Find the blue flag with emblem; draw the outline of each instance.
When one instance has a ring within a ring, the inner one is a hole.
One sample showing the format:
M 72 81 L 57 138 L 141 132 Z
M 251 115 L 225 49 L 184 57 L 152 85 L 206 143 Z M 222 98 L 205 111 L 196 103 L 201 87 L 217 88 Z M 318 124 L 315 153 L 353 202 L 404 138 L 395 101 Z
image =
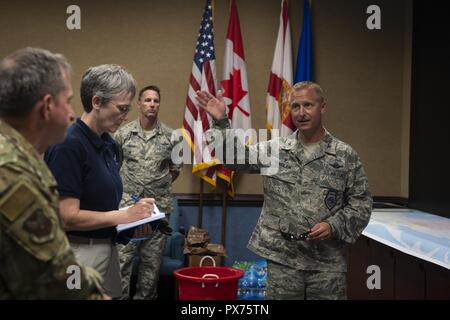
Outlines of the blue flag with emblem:
M 311 80 L 312 54 L 312 39 L 311 22 L 311 18 L 309 0 L 304 0 L 304 9 L 303 14 L 302 29 L 299 42 L 299 47 L 297 56 L 296 69 L 294 83 L 302 81 Z

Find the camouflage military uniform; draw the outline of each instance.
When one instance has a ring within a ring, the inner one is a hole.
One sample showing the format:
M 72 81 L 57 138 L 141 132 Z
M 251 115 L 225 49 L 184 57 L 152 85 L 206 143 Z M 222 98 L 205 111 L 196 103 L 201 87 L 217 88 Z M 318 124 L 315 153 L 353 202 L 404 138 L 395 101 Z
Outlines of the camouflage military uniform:
M 147 197 L 154 198 L 159 209 L 167 215 L 172 211 L 172 200 L 171 189 L 172 177 L 170 172 L 177 172 L 181 171 L 181 166 L 173 164 L 171 160 L 171 154 L 174 144 L 171 139 L 172 130 L 159 121 L 154 129 L 146 132 L 140 127 L 139 120 L 135 120 L 120 128 L 115 135 L 116 140 L 121 148 L 122 158 L 121 176 L 123 181 L 124 191 L 121 206 L 133 204 L 132 195 L 142 198 Z M 157 295 L 157 285 L 159 274 L 161 256 L 166 242 L 166 236 L 157 230 L 149 240 L 137 241 L 131 241 L 125 246 L 119 244 L 119 253 L 121 266 L 123 290 L 124 297 L 129 295 L 129 287 L 133 255 L 138 251 L 140 258 L 137 291 L 134 299 L 155 299 Z
M 77 299 L 102 298 L 100 283 L 101 279 L 97 272 L 89 268 L 80 268 L 80 288 L 76 289 L 76 280 L 71 281 L 71 275 L 76 275 L 78 266 L 69 244 L 58 215 L 59 205 L 58 194 L 56 190 L 56 182 L 45 164 L 40 158 L 35 149 L 16 131 L 4 122 L 0 121 L 0 299 Z M 75 285 L 75 289 L 69 290 L 70 284 Z
M 302 146 L 297 139 L 297 131 L 290 136 L 260 143 L 250 148 L 272 147 L 279 150 L 279 170 L 268 170 L 263 175 L 264 195 L 264 202 L 260 218 L 249 241 L 248 248 L 259 255 L 269 260 L 269 276 L 277 278 L 277 271 L 286 274 L 290 271 L 310 274 L 318 271 L 328 273 L 342 283 L 341 273 L 344 277 L 347 268 L 345 256 L 345 244 L 355 242 L 369 221 L 372 207 L 372 199 L 368 189 L 368 181 L 359 157 L 349 145 L 335 138 L 327 131 L 318 148 L 310 157 L 306 157 Z M 332 229 L 332 238 L 322 241 L 309 241 L 295 240 L 316 224 L 323 221 L 329 223 Z M 272 287 L 277 283 L 269 279 L 268 295 L 273 298 L 286 297 L 285 295 L 276 293 L 284 290 Z M 256 164 L 236 165 L 227 167 L 240 170 L 265 169 L 261 162 Z M 228 120 L 224 119 L 215 123 L 215 127 L 223 130 L 229 126 Z M 345 285 L 344 290 L 333 294 L 330 287 L 330 297 L 345 298 Z M 225 145 L 233 142 L 229 132 Z M 286 268 L 276 268 L 277 263 Z M 308 298 L 316 298 L 311 293 Z M 248 163 L 248 153 L 245 161 Z M 325 298 L 322 294 L 319 298 Z

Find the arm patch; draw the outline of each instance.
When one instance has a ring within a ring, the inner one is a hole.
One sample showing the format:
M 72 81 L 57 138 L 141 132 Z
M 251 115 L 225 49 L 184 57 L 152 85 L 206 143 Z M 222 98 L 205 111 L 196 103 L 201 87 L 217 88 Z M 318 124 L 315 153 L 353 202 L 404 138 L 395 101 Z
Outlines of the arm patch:
M 0 198 L 0 214 L 7 219 L 0 219 L 6 233 L 21 247 L 36 258 L 42 261 L 48 261 L 52 259 L 62 251 L 66 250 L 68 247 L 67 239 L 58 218 L 57 213 L 42 194 L 31 184 L 24 179 L 20 179 L 9 191 Z
M 36 196 L 32 189 L 27 182 L 21 179 L 4 195 L 0 197 L 0 213 L 4 215 L 10 222 L 14 222 L 25 210 L 31 206 Z

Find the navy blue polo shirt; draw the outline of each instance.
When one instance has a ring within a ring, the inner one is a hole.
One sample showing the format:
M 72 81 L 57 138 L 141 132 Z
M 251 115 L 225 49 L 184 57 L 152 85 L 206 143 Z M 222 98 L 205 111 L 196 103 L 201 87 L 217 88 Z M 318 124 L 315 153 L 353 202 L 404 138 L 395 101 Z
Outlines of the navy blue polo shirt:
M 119 150 L 116 143 L 107 132 L 99 136 L 90 129 L 81 119 L 77 119 L 75 123 L 68 129 L 68 133 L 64 142 L 50 147 L 45 154 L 45 160 L 56 179 L 60 196 L 66 196 L 80 199 L 80 210 L 105 211 L 118 210 L 123 190 L 122 182 L 119 172 Z M 116 235 L 116 227 L 109 227 L 90 231 L 70 231 L 69 234 L 92 238 L 108 238 Z

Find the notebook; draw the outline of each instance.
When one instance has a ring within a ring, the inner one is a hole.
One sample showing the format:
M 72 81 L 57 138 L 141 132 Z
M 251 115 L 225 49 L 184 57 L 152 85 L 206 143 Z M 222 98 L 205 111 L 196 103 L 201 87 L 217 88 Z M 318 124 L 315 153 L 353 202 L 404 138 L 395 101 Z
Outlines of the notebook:
M 154 205 L 154 210 L 151 216 L 147 218 L 135 221 L 130 223 L 124 224 L 120 224 L 116 226 L 117 233 L 143 224 L 149 223 L 153 221 L 161 219 L 165 217 L 165 213 L 159 211 L 159 210 L 155 204 Z M 127 209 L 132 206 L 129 206 L 121 208 L 118 210 L 127 210 Z

